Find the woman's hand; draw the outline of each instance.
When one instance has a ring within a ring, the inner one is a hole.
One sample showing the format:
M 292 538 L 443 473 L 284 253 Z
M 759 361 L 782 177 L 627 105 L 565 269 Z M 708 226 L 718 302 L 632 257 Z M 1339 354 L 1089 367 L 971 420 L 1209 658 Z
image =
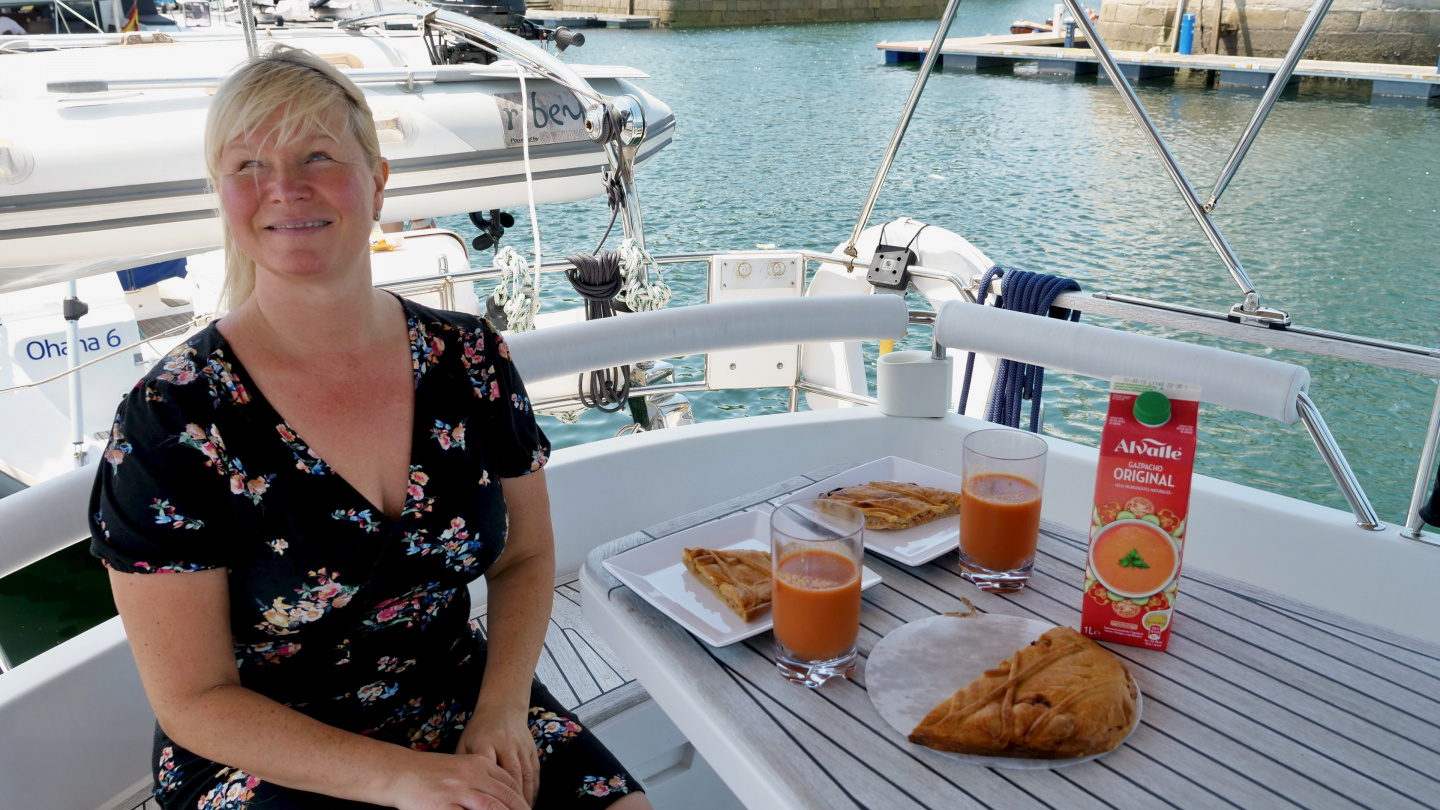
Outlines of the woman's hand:
M 524 712 L 485 711 L 477 711 L 465 728 L 457 745 L 456 754 L 479 756 L 495 763 L 514 779 L 529 808 L 537 799 L 539 784 L 539 756 Z
M 533 804 L 521 795 L 518 782 L 491 758 L 458 752 L 454 755 L 433 753 L 406 752 L 410 755 L 393 783 L 386 804 L 404 810 L 529 810 Z

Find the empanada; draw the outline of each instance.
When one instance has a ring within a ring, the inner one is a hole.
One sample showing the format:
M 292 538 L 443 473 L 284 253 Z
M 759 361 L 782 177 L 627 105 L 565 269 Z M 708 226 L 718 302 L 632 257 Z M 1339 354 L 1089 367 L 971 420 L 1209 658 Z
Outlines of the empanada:
M 962 495 L 947 490 L 922 486 L 912 483 L 884 481 L 874 481 L 867 484 L 841 488 L 824 493 L 818 497 L 837 500 L 853 505 L 865 515 L 866 527 L 870 529 L 893 530 L 909 528 L 941 518 L 958 514 Z
M 743 549 L 733 550 L 714 550 L 698 548 L 685 548 L 682 557 L 685 567 L 704 585 L 729 606 L 735 613 L 748 622 L 769 608 L 772 596 L 772 566 L 770 552 Z
M 1081 757 L 1113 750 L 1129 733 L 1137 720 L 1137 689 L 1124 665 L 1114 655 L 1069 627 L 1056 627 L 935 707 L 909 735 L 910 742 L 945 751 L 976 755 L 1055 759 Z

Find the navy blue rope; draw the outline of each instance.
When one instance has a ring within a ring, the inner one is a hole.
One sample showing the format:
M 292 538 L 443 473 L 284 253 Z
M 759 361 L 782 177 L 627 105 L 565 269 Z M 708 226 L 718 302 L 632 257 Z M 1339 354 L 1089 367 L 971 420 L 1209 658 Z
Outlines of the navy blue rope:
M 1055 298 L 1063 292 L 1081 290 L 1080 284 L 1071 279 L 1011 269 L 1007 271 L 996 265 L 983 274 L 976 304 L 985 305 L 993 278 L 1002 277 L 1000 305 L 1003 309 L 1037 315 L 1047 315 L 1074 322 L 1079 320 L 1080 312 L 1052 307 Z M 986 420 L 1014 428 L 1019 428 L 1023 401 L 1031 401 L 1029 428 L 1030 432 L 1038 432 L 1043 389 L 1044 367 L 1002 359 L 997 367 L 992 394 Z M 958 408 L 959 413 L 964 415 L 973 373 L 975 354 L 969 353 Z

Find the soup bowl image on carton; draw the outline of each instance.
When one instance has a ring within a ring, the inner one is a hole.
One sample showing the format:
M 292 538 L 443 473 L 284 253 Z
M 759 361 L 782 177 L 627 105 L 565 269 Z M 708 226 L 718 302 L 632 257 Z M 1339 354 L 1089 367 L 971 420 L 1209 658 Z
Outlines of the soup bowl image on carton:
M 1174 538 L 1158 526 L 1142 519 L 1122 519 L 1101 528 L 1092 536 L 1089 558 L 1089 567 L 1098 582 L 1114 594 L 1128 598 L 1149 597 L 1164 590 L 1178 574 L 1180 556 Z

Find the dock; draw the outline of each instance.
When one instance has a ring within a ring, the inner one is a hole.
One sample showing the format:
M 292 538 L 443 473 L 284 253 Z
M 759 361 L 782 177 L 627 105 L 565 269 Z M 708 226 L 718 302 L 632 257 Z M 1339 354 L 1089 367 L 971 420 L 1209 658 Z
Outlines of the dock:
M 573 29 L 580 28 L 598 28 L 648 29 L 656 26 L 661 18 L 653 16 L 612 13 L 598 13 L 567 11 L 559 11 L 548 9 L 530 8 L 526 14 L 527 19 L 546 27 L 566 26 Z
M 1063 48 L 1063 38 L 1049 33 L 947 39 L 941 49 L 941 67 L 982 70 L 1011 67 L 1016 61 L 1036 61 L 1041 74 L 1077 76 L 1103 73 L 1098 57 L 1087 47 Z M 1132 82 L 1167 77 L 1181 69 L 1217 72 L 1218 85 L 1242 88 L 1266 89 L 1278 70 L 1283 59 L 1224 55 L 1111 51 L 1123 75 Z M 1302 76 L 1320 77 L 1372 82 L 1372 96 L 1425 99 L 1440 97 L 1440 74 L 1435 66 L 1423 66 L 1345 62 L 1301 59 L 1291 77 L 1292 84 Z M 920 62 L 929 47 L 929 41 L 881 42 L 875 47 L 884 52 L 886 63 Z M 1077 46 L 1085 40 L 1077 35 Z

